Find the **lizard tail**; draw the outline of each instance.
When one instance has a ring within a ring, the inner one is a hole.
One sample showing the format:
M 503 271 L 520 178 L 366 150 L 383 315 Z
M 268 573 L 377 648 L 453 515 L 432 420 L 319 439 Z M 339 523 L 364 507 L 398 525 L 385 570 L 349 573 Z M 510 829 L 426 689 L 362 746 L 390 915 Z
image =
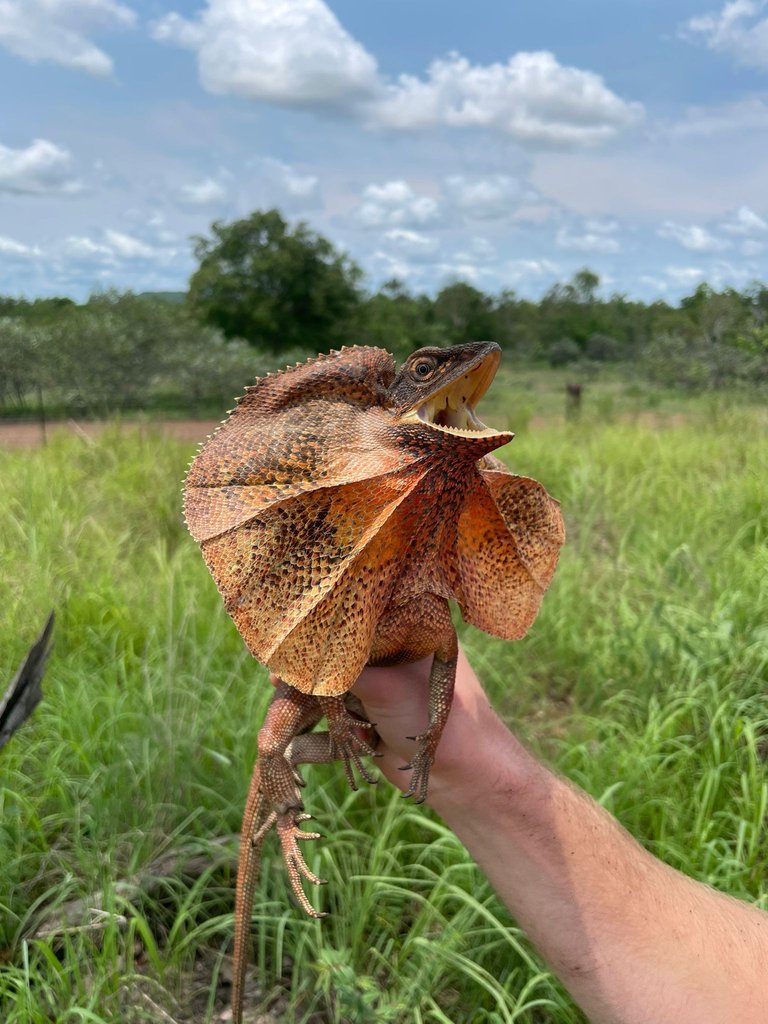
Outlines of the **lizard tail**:
M 248 952 L 248 940 L 256 883 L 258 876 L 262 841 L 265 830 L 263 826 L 257 831 L 263 813 L 265 802 L 261 786 L 260 764 L 257 759 L 250 783 L 241 830 L 235 899 L 232 997 L 232 1024 L 242 1024 L 243 1001 Z

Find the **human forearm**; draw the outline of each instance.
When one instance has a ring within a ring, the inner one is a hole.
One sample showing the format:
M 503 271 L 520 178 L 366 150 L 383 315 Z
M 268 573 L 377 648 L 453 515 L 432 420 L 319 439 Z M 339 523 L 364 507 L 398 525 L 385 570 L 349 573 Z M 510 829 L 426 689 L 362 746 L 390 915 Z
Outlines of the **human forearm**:
M 431 802 L 469 850 L 536 946 L 595 1024 L 673 1024 L 766 1024 L 768 1015 L 768 916 L 691 880 L 652 857 L 595 802 L 536 762 L 510 734 L 489 722 L 484 723 L 491 739 L 477 751 L 471 777 L 461 778 L 439 770 Z
M 684 877 L 643 850 L 616 821 L 585 794 L 547 770 L 527 752 L 493 712 L 463 653 L 459 654 L 455 699 L 431 771 L 428 801 L 457 833 L 533 942 L 595 1024 L 767 1024 L 768 1013 L 768 915 Z M 426 712 L 425 690 L 430 665 L 426 662 L 396 669 L 367 669 L 358 691 L 381 737 L 379 766 L 396 785 L 407 786 L 409 776 L 398 769 L 411 756 L 413 745 L 403 738 L 420 727 Z

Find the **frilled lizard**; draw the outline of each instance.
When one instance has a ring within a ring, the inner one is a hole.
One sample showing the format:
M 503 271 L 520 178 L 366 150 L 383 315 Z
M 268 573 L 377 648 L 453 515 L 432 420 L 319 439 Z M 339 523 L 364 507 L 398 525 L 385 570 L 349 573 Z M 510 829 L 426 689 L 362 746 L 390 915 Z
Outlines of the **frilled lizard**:
M 425 800 L 431 763 L 451 706 L 458 645 L 447 602 L 457 600 L 465 620 L 505 640 L 521 638 L 532 623 L 555 568 L 564 532 L 559 506 L 536 481 L 513 474 L 489 453 L 512 440 L 513 434 L 486 428 L 474 411 L 499 367 L 500 349 L 495 343 L 471 343 L 448 348 L 423 348 L 409 357 L 397 374 L 392 356 L 379 348 L 349 347 L 257 380 L 193 460 L 185 482 L 185 515 L 228 610 L 251 653 L 281 678 L 258 736 L 258 752 L 243 821 L 236 893 L 233 1005 L 235 1023 L 240 1022 L 247 939 L 261 842 L 273 825 L 278 833 L 295 898 L 310 916 L 320 916 L 308 901 L 301 881 L 322 882 L 307 867 L 297 840 L 319 838 L 301 830 L 304 815 L 296 765 L 341 759 L 353 789 L 355 767 L 366 781 L 374 781 L 360 757 L 376 753 L 360 732 L 373 727 L 352 713 L 347 695 L 364 666 L 406 663 L 434 655 L 428 689 L 428 726 L 417 736 L 408 795 Z M 325 716 L 328 732 L 309 732 Z

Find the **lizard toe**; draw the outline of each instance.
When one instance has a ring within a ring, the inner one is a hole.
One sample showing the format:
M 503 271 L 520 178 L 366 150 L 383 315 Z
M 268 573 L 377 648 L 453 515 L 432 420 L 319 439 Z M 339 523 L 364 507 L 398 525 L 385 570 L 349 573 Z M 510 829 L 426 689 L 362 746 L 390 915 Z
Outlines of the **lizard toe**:
M 418 804 L 422 803 L 426 800 L 428 789 L 429 776 L 433 760 L 433 756 L 425 749 L 421 749 L 404 769 L 412 770 L 411 780 L 408 789 L 403 793 L 403 798 L 414 797 L 414 802 Z
M 315 885 L 327 884 L 326 880 L 320 878 L 310 870 L 298 846 L 299 840 L 316 840 L 321 838 L 320 833 L 303 831 L 300 827 L 301 823 L 310 819 L 311 815 L 288 812 L 278 819 L 276 826 L 292 891 L 301 908 L 311 917 L 316 918 L 326 915 L 315 910 L 309 901 L 303 888 L 303 879 Z
M 375 784 L 377 780 L 376 776 L 372 775 L 362 761 L 362 757 L 373 757 L 380 756 L 369 742 L 361 736 L 360 729 L 374 729 L 373 724 L 349 713 L 342 702 L 334 698 L 325 698 L 325 709 L 332 745 L 335 753 L 343 762 L 346 776 L 351 788 L 356 791 L 355 769 L 368 784 Z

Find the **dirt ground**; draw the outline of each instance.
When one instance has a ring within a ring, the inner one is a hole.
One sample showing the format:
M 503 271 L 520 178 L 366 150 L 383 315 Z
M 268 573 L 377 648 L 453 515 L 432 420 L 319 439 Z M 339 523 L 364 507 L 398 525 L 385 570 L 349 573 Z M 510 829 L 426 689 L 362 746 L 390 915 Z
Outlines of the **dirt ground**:
M 219 425 L 218 420 L 154 420 L 150 422 L 124 422 L 119 429 L 128 431 L 146 429 L 157 431 L 172 438 L 192 443 L 201 441 Z M 18 423 L 0 423 L 0 448 L 11 449 L 37 448 L 43 443 L 44 437 L 41 424 L 33 422 L 20 422 Z M 45 435 L 49 440 L 56 432 L 65 431 L 86 438 L 96 437 L 108 426 L 115 426 L 112 422 L 79 420 L 70 419 L 46 424 Z

